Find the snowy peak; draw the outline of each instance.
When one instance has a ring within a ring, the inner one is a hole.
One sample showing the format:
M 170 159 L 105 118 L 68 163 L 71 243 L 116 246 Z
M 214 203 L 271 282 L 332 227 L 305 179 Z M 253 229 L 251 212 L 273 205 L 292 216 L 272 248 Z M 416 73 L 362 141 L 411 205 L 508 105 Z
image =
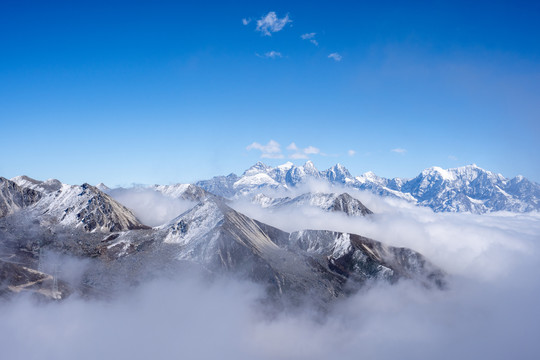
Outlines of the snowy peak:
M 342 165 L 338 163 L 336 165 L 325 171 L 325 177 L 331 182 L 345 183 L 352 178 L 352 177 L 349 171 Z
M 258 222 L 232 209 L 219 200 L 215 199 L 207 199 L 190 210 L 160 228 L 160 230 L 164 235 L 164 242 L 180 246 L 181 250 L 178 255 L 178 259 L 196 261 L 210 269 L 227 269 L 238 268 L 239 264 L 250 263 L 249 267 L 258 266 L 268 267 L 265 263 L 273 262 L 278 253 L 282 252 L 274 240 L 278 241 L 287 237 L 287 234 L 279 230 Z
M 20 175 L 22 176 L 16 176 L 10 180 L 14 182 L 18 185 L 22 187 L 33 188 L 39 185 L 43 182 L 42 181 L 36 180 L 25 175 Z
M 350 216 L 365 216 L 374 213 L 369 209 L 361 202 L 347 193 L 342 193 L 335 198 L 330 208 L 331 211 L 343 212 Z
M 318 208 L 328 212 L 342 212 L 350 216 L 365 216 L 373 213 L 359 201 L 347 193 L 338 194 L 334 193 L 306 193 L 291 199 L 290 197 L 280 198 L 272 198 L 263 194 L 257 194 L 250 200 L 254 203 L 264 208 L 278 209 L 289 208 L 298 208 L 304 206 Z
M 106 193 L 112 189 L 107 186 L 102 182 L 98 184 L 97 183 L 96 188 L 102 191 Z
M 63 184 L 61 188 L 57 191 L 46 194 L 33 208 L 42 215 L 43 224 L 58 224 L 66 226 L 73 226 L 89 232 L 97 231 L 106 232 L 110 232 L 123 231 L 133 229 L 144 229 L 148 227 L 140 223 L 131 211 L 114 200 L 111 197 L 95 187 L 86 183 L 80 186 L 75 186 Z
M 278 166 L 277 165 L 277 169 L 279 169 L 281 171 L 287 171 L 293 167 L 295 165 L 290 161 Z
M 262 173 L 267 173 L 273 169 L 273 168 L 261 162 L 257 162 L 257 163 L 248 169 L 243 173 L 243 176 L 251 176 Z
M 180 184 L 168 185 L 154 185 L 152 189 L 166 196 L 173 198 L 187 200 L 196 202 L 201 201 L 206 198 L 213 195 L 209 193 L 200 187 L 196 185 L 190 184 Z
M 304 171 L 306 174 L 314 176 L 318 176 L 319 174 L 319 172 L 312 161 L 308 160 L 302 167 Z
M 0 177 L 0 218 L 8 215 L 30 206 L 41 200 L 42 195 L 39 191 L 26 187 L 21 187 L 15 182 L 2 177 Z
M 62 187 L 62 183 L 56 179 L 50 179 L 43 181 L 36 180 L 24 175 L 20 176 L 10 179 L 20 186 L 24 188 L 28 188 L 39 191 L 45 193 L 49 192 L 58 191 Z

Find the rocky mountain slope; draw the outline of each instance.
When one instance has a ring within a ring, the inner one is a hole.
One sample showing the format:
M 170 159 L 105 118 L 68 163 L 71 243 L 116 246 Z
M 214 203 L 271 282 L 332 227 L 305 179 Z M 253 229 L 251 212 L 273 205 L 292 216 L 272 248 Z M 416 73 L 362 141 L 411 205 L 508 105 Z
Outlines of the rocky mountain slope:
M 13 184 L 18 183 L 17 187 L 28 194 L 32 193 L 37 200 L 32 200 L 30 206 L 24 206 L 27 212 L 31 212 L 30 216 L 36 218 L 45 225 L 52 225 L 59 224 L 71 227 L 80 227 L 86 231 L 119 231 L 142 228 L 146 228 L 137 219 L 131 211 L 97 188 L 85 183 L 80 186 L 63 184 L 56 180 L 49 180 L 42 182 L 23 176 L 12 179 Z
M 28 187 L 22 187 L 12 181 L 2 177 L 0 177 L 0 217 L 6 216 L 19 210 L 31 206 L 40 200 L 42 196 L 40 192 Z

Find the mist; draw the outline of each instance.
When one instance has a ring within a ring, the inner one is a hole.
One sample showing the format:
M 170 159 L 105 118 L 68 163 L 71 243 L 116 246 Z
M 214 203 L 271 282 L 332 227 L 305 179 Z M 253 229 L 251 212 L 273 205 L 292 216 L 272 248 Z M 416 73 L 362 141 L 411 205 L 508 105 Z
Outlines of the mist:
M 135 215 L 143 224 L 154 227 L 164 224 L 196 205 L 193 202 L 186 200 L 166 196 L 159 192 L 152 189 L 141 187 L 133 187 L 131 188 L 120 188 L 112 189 L 107 192 L 114 199 L 132 211 Z
M 0 304 L 0 344 L 5 358 L 41 359 L 45 358 L 66 359 L 125 358 L 134 359 L 167 358 L 206 359 L 326 359 L 331 358 L 366 359 L 482 359 L 535 358 L 540 350 L 536 335 L 540 333 L 540 311 L 537 305 L 540 298 L 540 215 L 536 213 L 521 214 L 499 213 L 481 215 L 436 213 L 400 200 L 384 198 L 361 192 L 351 192 L 376 214 L 366 217 L 353 217 L 309 207 L 287 208 L 276 211 L 261 208 L 244 199 L 235 201 L 233 207 L 251 217 L 287 231 L 306 229 L 325 229 L 352 232 L 392 245 L 409 247 L 420 252 L 448 274 L 448 289 L 442 291 L 425 288 L 411 281 L 403 280 L 394 285 L 383 283 L 375 284 L 346 299 L 337 301 L 324 316 L 308 305 L 284 310 L 268 318 L 263 288 L 253 283 L 224 276 L 211 280 L 192 274 L 148 282 L 111 300 L 86 300 L 73 296 L 62 302 L 38 303 L 23 295 Z M 64 269 L 78 275 L 75 263 L 71 262 Z

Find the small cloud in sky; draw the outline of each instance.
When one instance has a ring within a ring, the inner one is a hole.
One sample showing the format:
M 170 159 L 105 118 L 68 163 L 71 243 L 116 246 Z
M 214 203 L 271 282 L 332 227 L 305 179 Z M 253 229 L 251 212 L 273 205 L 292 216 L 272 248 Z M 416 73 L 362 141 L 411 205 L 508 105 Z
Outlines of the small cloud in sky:
M 348 150 L 348 155 L 350 156 L 354 156 L 356 153 L 356 151 L 351 149 L 352 150 Z
M 265 146 L 257 142 L 254 142 L 246 147 L 247 151 L 253 150 L 257 150 L 261 152 L 261 158 L 279 159 L 284 157 L 282 153 L 280 144 L 273 140 L 270 140 Z
M 274 50 L 267 52 L 266 53 L 262 55 L 258 54 L 255 54 L 259 57 L 264 58 L 273 58 L 271 59 L 279 58 L 283 57 L 281 53 L 276 51 L 272 51 Z
M 256 31 L 260 31 L 266 36 L 271 36 L 271 33 L 279 32 L 284 28 L 286 24 L 292 22 L 289 18 L 288 14 L 282 18 L 278 18 L 275 12 L 272 11 L 257 21 Z
M 247 151 L 253 150 L 257 150 L 261 152 L 261 158 L 280 159 L 285 157 L 281 149 L 281 145 L 274 140 L 270 140 L 266 145 L 261 144 L 257 142 L 254 142 L 246 147 Z M 321 152 L 319 148 L 310 145 L 310 146 L 304 148 L 300 148 L 294 143 L 296 142 L 292 142 L 285 148 L 290 152 L 288 156 L 291 159 L 308 159 L 310 155 L 314 155 L 329 156 L 326 154 Z
M 291 144 L 287 146 L 287 150 L 294 152 L 289 156 L 292 159 L 308 159 L 310 154 L 311 155 L 325 155 L 319 151 L 321 150 L 313 146 L 309 146 L 305 148 L 301 149 L 297 147 L 297 146 L 293 141 Z
M 250 18 L 243 18 L 242 21 L 243 25 L 247 25 L 253 20 Z
M 319 154 L 320 152 L 321 151 L 317 148 L 313 146 L 309 146 L 303 150 L 305 154 Z
M 293 142 L 289 145 L 288 145 L 286 149 L 289 150 L 293 151 L 297 151 L 298 149 L 297 145 Z
M 455 161 L 459 160 L 458 159 L 457 157 L 453 155 L 450 155 L 449 154 L 448 159 Z
M 257 21 L 257 28 L 254 30 L 262 32 L 266 36 L 272 36 L 272 33 L 275 32 L 281 31 L 288 23 L 292 22 L 287 13 L 284 18 L 279 19 L 274 11 L 270 11 L 270 12 L 258 20 Z
M 332 53 L 328 55 L 328 58 L 331 58 L 338 62 L 342 60 L 342 56 L 340 54 L 336 52 L 337 53 Z
M 407 152 L 407 150 L 402 148 L 394 148 L 396 149 L 392 149 L 391 151 L 396 153 L 403 154 Z
M 316 39 L 315 38 L 316 33 L 305 33 L 307 34 L 302 34 L 301 37 L 304 40 L 308 40 L 312 43 L 317 46 L 319 45 Z

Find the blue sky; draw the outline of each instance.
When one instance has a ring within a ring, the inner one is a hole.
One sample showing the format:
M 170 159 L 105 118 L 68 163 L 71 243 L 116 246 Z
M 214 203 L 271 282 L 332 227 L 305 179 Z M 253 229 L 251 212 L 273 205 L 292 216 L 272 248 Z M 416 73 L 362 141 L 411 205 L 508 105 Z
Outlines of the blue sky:
M 0 176 L 11 177 L 24 174 L 40 179 L 55 177 L 67 183 L 102 182 L 113 185 L 186 182 L 232 172 L 240 173 L 259 159 L 273 166 L 290 160 L 300 165 L 309 157 L 321 170 L 339 162 L 358 175 L 369 170 L 386 177 L 412 177 L 428 166 L 455 167 L 473 163 L 509 177 L 521 174 L 540 183 L 540 21 L 540 4 L 531 2 L 390 2 L 330 1 L 288 2 L 134 1 L 124 2 L 76 1 L 57 2 L 3 1 L 0 5 Z

